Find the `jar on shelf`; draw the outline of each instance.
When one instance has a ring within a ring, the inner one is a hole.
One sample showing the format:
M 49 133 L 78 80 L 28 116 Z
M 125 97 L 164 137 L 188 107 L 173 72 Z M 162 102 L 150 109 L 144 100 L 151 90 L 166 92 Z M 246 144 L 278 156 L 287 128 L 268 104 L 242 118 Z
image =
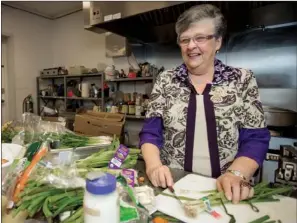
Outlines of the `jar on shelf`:
M 128 114 L 128 104 L 125 100 L 122 104 L 121 108 L 120 113 L 124 114 Z
M 135 115 L 135 103 L 132 101 L 131 100 L 128 104 L 129 108 L 128 106 L 128 114 L 131 115 Z

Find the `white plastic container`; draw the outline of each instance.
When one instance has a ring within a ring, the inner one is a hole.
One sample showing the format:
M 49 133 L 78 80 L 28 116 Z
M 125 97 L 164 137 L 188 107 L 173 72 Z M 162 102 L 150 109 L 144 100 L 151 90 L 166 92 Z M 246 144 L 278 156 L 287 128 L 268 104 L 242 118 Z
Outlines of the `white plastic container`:
M 106 173 L 91 172 L 87 176 L 86 187 L 84 197 L 84 223 L 120 223 L 120 208 L 119 195 L 116 186 L 117 182 L 116 181 L 116 177 L 110 174 Z

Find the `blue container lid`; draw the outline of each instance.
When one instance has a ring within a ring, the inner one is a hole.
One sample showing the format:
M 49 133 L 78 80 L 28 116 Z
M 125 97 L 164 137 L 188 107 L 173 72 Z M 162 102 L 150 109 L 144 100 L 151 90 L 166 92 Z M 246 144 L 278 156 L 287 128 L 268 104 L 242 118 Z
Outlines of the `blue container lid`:
M 102 195 L 112 193 L 114 190 L 115 192 L 117 182 L 115 176 L 111 174 L 107 173 L 100 173 L 92 172 L 87 175 L 86 188 L 87 191 L 92 194 L 98 195 Z

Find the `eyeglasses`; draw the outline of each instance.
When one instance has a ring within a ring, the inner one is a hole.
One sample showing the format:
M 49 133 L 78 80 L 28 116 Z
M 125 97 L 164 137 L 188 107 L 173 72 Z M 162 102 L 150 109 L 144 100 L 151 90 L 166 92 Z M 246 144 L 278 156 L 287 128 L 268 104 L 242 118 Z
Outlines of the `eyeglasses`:
M 183 46 L 187 46 L 190 42 L 192 40 L 193 40 L 195 44 L 199 44 L 204 43 L 208 40 L 212 39 L 213 38 L 217 36 L 214 35 L 200 35 L 190 38 L 182 38 L 178 40 L 178 43 Z

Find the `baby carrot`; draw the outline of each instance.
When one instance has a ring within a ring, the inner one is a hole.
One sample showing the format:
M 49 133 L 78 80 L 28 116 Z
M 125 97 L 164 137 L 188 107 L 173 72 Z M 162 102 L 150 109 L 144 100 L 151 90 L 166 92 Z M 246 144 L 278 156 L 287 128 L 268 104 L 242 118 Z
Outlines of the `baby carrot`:
M 168 223 L 168 220 L 167 220 L 163 218 L 158 216 L 159 217 L 155 217 L 153 220 L 153 223 Z

